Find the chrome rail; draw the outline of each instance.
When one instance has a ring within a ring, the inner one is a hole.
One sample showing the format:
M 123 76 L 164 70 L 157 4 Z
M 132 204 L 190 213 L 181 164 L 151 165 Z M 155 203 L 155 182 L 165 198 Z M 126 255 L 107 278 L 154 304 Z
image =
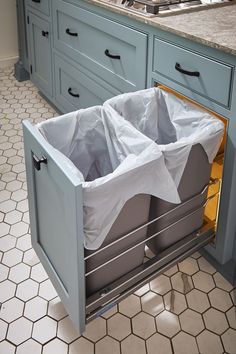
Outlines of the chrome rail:
M 205 207 L 209 201 L 216 197 L 219 193 L 220 192 L 218 192 L 207 198 L 205 202 L 199 207 L 195 209 L 190 213 L 180 218 L 176 221 L 167 226 L 161 230 L 145 239 L 145 240 L 141 241 L 133 246 L 124 251 L 120 253 L 116 256 L 109 260 L 103 263 L 85 274 L 86 277 L 90 275 L 109 264 L 114 261 L 118 259 L 129 252 L 150 240 L 157 236 L 163 232 L 176 225 L 181 221 L 182 221 L 188 218 L 193 215 L 198 211 Z M 121 239 L 127 238 L 126 237 L 130 236 L 131 233 L 130 233 L 122 237 Z M 151 222 L 146 224 L 148 225 L 154 221 Z M 162 216 L 162 217 L 166 215 L 166 213 Z M 137 232 L 136 228 L 134 232 Z M 117 242 L 113 242 L 114 245 Z M 95 255 L 95 253 L 91 255 L 91 256 Z M 104 247 L 102 250 L 106 249 Z M 173 211 L 174 209 L 170 210 Z M 180 205 L 183 206 L 183 204 Z M 139 227 L 138 230 L 140 229 Z M 197 237 L 197 232 L 196 235 Z M 86 259 L 89 257 L 85 258 Z
M 114 305 L 130 294 L 149 282 L 157 276 L 196 251 L 210 242 L 213 238 L 215 233 L 213 229 L 214 223 L 212 222 L 205 225 L 199 230 L 199 234 L 198 238 L 194 232 L 154 257 L 107 286 L 106 288 L 101 290 L 90 296 L 87 300 L 86 309 L 87 317 L 87 321 L 91 320 L 110 308 L 112 304 Z
M 209 184 L 204 187 L 202 191 L 198 194 L 192 197 L 186 201 L 177 205 L 176 207 L 166 212 L 152 220 L 148 222 L 133 230 L 127 234 L 99 249 L 84 258 L 85 261 L 93 257 L 103 251 L 122 241 L 127 238 L 131 236 L 137 232 L 163 218 L 176 211 L 178 211 L 178 209 L 182 208 L 187 205 L 191 202 L 200 197 L 204 195 L 204 194 L 207 190 L 209 186 L 216 184 L 220 182 L 220 179 L 217 179 L 211 178 Z M 148 239 L 147 239 L 141 243 L 147 242 Z M 203 204 L 200 208 L 204 207 L 204 205 Z M 219 193 L 217 192 L 214 196 L 215 198 L 215 195 Z M 165 230 L 161 230 L 161 232 L 166 230 L 164 229 Z M 88 275 L 91 273 L 87 274 L 89 273 L 85 274 Z M 193 211 L 196 212 L 197 210 Z

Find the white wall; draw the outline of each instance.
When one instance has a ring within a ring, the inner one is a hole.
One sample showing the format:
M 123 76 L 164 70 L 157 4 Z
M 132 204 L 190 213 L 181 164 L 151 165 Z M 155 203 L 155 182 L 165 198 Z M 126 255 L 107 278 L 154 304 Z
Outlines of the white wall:
M 16 12 L 16 0 L 0 0 L 0 67 L 5 67 L 13 64 L 17 61 L 18 55 L 17 23 Z

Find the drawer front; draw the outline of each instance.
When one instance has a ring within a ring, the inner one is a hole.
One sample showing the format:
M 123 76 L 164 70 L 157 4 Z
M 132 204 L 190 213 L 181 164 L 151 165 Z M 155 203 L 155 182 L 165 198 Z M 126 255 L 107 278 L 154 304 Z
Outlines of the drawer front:
M 83 9 L 74 6 L 70 4 L 66 4 L 58 0 L 53 0 L 53 12 L 54 42 L 55 48 L 77 61 L 83 66 L 88 68 L 94 73 L 117 88 L 122 92 L 144 88 L 146 81 L 146 60 L 147 36 L 142 33 L 113 22 L 105 18 L 89 12 Z
M 26 4 L 29 6 L 30 6 L 44 14 L 48 16 L 50 15 L 50 5 L 49 0 L 26 0 Z
M 233 69 L 231 66 L 218 62 L 208 58 L 189 51 L 156 38 L 155 37 L 154 44 L 153 71 L 165 76 L 183 86 L 225 107 L 229 107 L 230 103 L 230 91 Z M 184 70 L 188 73 L 179 72 L 176 68 L 176 63 L 179 63 L 179 70 Z M 189 76 L 193 72 L 199 72 L 200 76 Z
M 81 183 L 79 179 L 63 161 L 52 146 L 47 143 L 36 127 L 25 120 L 23 125 L 25 157 L 29 205 L 32 244 L 51 280 L 67 311 L 80 334 L 85 330 L 85 309 L 84 266 L 83 227 L 83 197 Z M 34 163 L 35 158 L 44 159 L 45 163 L 40 164 L 37 169 Z M 35 353 L 33 349 L 31 354 Z
M 55 54 L 54 61 L 55 59 L 55 71 L 56 89 L 55 98 L 58 106 L 64 113 L 96 105 L 100 105 L 106 100 L 120 93 L 111 87 L 111 91 L 107 88 L 102 86 L 100 82 L 98 82 L 96 77 L 90 74 L 88 75 L 77 67 L 75 67 L 68 61 Z

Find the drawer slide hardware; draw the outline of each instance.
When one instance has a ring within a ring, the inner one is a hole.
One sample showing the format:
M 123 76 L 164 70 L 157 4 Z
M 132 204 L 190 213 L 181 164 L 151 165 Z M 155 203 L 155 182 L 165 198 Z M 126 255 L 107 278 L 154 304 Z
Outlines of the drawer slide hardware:
M 173 265 L 182 260 L 200 248 L 204 246 L 213 240 L 215 233 L 215 220 L 209 221 L 205 220 L 201 227 L 150 259 L 146 262 L 107 286 L 107 287 L 93 294 L 87 299 L 86 303 L 87 323 L 97 316 L 104 306 L 108 306 L 115 301 L 119 301 L 130 293 L 136 290 L 141 286 L 155 278 L 159 274 Z M 184 205 L 186 206 L 200 196 L 204 196 L 208 189 L 208 185 L 218 185 L 218 190 L 202 201 L 201 205 L 190 210 L 187 214 L 185 212 L 178 220 L 174 220 L 169 225 L 149 236 L 144 240 L 138 243 L 99 265 L 95 268 L 85 273 L 85 278 L 117 259 L 150 240 L 151 239 L 157 237 L 163 232 L 182 221 L 187 219 L 193 215 L 198 211 L 204 209 L 208 202 L 218 196 L 220 192 L 220 184 L 221 180 L 212 178 L 209 184 L 205 186 L 201 192 L 182 203 L 178 205 L 174 208 L 133 230 L 127 234 L 105 246 L 97 250 L 93 253 L 85 257 L 85 261 L 106 249 L 118 243 L 134 234 L 141 229 L 169 215 L 180 208 Z
M 72 88 L 70 88 L 72 87 L 68 88 L 68 93 L 73 97 L 79 98 L 81 96 L 78 94 L 76 94 L 72 92 Z
M 69 35 L 71 36 L 78 37 L 78 33 L 74 32 L 71 32 L 69 28 L 67 28 L 65 32 Z
M 42 163 L 47 164 L 47 158 L 44 156 L 43 155 L 41 159 L 40 159 L 34 154 L 32 155 L 33 161 L 33 163 L 36 170 L 39 171 L 41 169 L 41 165 Z
M 120 55 L 114 55 L 110 54 L 109 50 L 107 49 L 106 48 L 105 52 L 104 52 L 107 57 L 114 59 L 120 59 L 121 58 Z
M 175 69 L 181 73 L 189 76 L 200 77 L 200 72 L 196 71 L 189 71 L 182 68 L 181 69 L 181 65 L 178 63 L 175 64 Z

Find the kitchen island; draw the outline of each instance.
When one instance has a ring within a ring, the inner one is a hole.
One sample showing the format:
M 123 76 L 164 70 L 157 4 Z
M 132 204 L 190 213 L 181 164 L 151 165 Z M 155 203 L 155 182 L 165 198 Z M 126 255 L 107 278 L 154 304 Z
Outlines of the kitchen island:
M 31 79 L 45 97 L 49 100 L 63 113 L 93 105 L 101 104 L 107 99 L 120 93 L 138 90 L 161 84 L 191 99 L 228 120 L 227 135 L 227 143 L 225 156 L 223 180 L 216 241 L 207 247 L 205 253 L 218 269 L 231 281 L 235 281 L 236 243 L 236 220 L 235 216 L 236 204 L 236 79 L 235 75 L 236 59 L 236 5 L 235 1 L 228 5 L 164 17 L 146 17 L 98 0 L 42 0 L 38 3 L 31 0 L 25 0 L 25 14 L 29 52 L 26 55 Z M 192 75 L 197 72 L 199 77 Z

